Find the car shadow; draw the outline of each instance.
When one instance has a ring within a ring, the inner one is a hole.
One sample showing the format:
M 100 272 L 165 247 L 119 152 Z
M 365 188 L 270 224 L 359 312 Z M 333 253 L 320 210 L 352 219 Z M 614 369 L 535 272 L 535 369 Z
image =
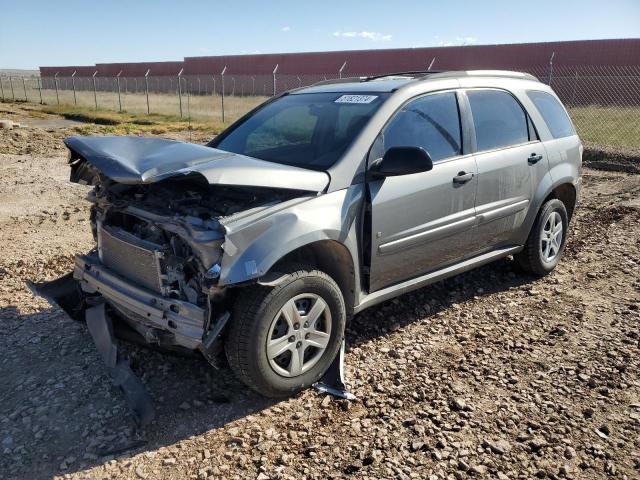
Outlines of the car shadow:
M 115 456 L 131 455 L 172 445 L 181 440 L 216 429 L 236 420 L 250 416 L 275 405 L 277 401 L 264 398 L 243 386 L 227 368 L 215 369 L 200 356 L 187 357 L 157 351 L 124 342 L 120 344 L 137 375 L 143 380 L 156 408 L 156 419 L 143 429 L 137 429 L 132 415 L 125 404 L 124 397 L 112 383 L 84 324 L 72 320 L 58 308 L 22 315 L 14 305 L 0 309 L 0 324 L 8 333 L 0 341 L 4 356 L 0 364 L 0 416 L 4 433 L 0 437 L 4 454 L 0 459 L 0 471 L 8 472 L 11 477 L 48 478 L 55 474 L 70 473 L 103 464 Z M 494 263 L 406 294 L 365 311 L 353 318 L 346 331 L 346 351 L 414 322 L 437 314 L 476 297 L 510 289 L 530 282 L 532 277 L 514 273 L 511 262 L 506 260 Z
M 353 317 L 346 330 L 346 352 L 359 345 L 423 319 L 451 310 L 454 305 L 459 305 L 472 299 L 519 287 L 532 282 L 536 277 L 519 272 L 515 267 L 514 261 L 509 257 L 460 274 L 405 294 L 368 309 Z

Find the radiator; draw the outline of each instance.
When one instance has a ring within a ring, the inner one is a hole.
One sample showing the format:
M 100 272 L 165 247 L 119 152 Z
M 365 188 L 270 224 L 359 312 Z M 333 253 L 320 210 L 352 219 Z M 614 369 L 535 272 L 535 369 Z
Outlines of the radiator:
M 110 229 L 98 224 L 98 249 L 101 262 L 108 268 L 120 275 L 140 285 L 157 292 L 162 293 L 162 283 L 159 253 L 150 248 L 132 243 L 133 239 L 124 239 L 126 232 L 111 231 Z

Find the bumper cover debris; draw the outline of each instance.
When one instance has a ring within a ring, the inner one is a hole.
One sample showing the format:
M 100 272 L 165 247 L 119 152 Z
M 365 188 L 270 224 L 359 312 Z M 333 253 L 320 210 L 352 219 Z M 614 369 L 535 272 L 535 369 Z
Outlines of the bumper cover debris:
M 111 320 L 105 312 L 105 305 L 102 303 L 86 310 L 86 322 L 90 333 L 115 385 L 122 390 L 129 408 L 133 411 L 140 426 L 144 426 L 151 422 L 155 416 L 155 408 L 142 382 L 131 370 L 128 359 L 119 353 L 114 335 Z
M 118 349 L 113 330 L 113 324 L 105 309 L 103 300 L 92 306 L 88 305 L 80 290 L 78 283 L 73 277 L 72 272 L 50 282 L 36 283 L 28 282 L 28 286 L 34 294 L 44 297 L 53 305 L 58 305 L 71 317 L 76 320 L 81 320 L 85 318 L 89 331 L 115 385 L 123 391 L 127 404 L 134 414 L 138 425 L 142 427 L 150 423 L 155 416 L 155 410 L 152 402 L 141 381 L 131 369 L 128 360 Z

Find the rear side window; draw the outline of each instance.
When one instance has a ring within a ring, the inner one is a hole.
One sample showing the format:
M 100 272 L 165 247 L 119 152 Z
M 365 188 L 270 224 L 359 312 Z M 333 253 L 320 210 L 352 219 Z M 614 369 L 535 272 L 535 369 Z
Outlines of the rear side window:
M 428 152 L 434 162 L 461 154 L 461 128 L 457 101 L 455 92 L 448 92 L 439 94 L 433 94 L 418 98 L 407 103 L 395 116 L 383 132 L 384 146 L 385 151 L 392 147 L 403 146 L 416 146 L 421 147 Z
M 481 151 L 521 144 L 529 141 L 528 119 L 524 110 L 511 94 L 498 90 L 468 90 L 467 95 L 469 100 L 473 118 L 476 136 L 477 149 Z
M 554 138 L 560 138 L 574 135 L 575 131 L 571 122 L 565 110 L 556 98 L 548 93 L 540 91 L 528 91 L 527 94 L 542 116 L 551 133 Z

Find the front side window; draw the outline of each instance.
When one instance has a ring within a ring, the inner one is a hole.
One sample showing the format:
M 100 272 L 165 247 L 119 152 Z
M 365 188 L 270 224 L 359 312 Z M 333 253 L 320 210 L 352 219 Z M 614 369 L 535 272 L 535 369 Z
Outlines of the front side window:
M 315 93 L 286 95 L 264 106 L 232 130 L 209 143 L 211 147 L 268 161 L 324 171 L 338 161 L 372 116 L 388 96 L 388 93 L 376 92 L 356 95 L 345 93 Z
M 392 147 L 405 146 L 414 146 L 421 147 L 428 152 L 434 162 L 443 159 L 462 154 L 461 129 L 459 111 L 455 92 L 444 93 L 427 95 L 409 102 L 397 112 L 392 120 L 383 131 L 382 136 L 384 151 Z
M 498 90 L 469 90 L 467 94 L 471 109 L 476 137 L 477 150 L 482 151 L 522 144 L 529 141 L 528 119 L 524 110 L 511 94 Z
M 554 138 L 560 138 L 574 135 L 575 131 L 567 113 L 557 99 L 548 93 L 541 91 L 528 91 L 527 94 L 540 113 Z

